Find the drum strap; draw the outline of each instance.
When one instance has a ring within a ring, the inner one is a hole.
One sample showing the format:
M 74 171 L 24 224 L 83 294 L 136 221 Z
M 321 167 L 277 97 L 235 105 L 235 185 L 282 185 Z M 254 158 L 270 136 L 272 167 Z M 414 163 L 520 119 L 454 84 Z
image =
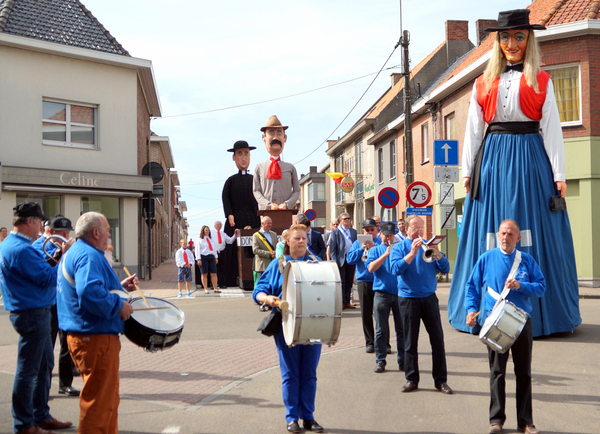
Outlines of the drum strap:
M 285 259 L 285 255 L 281 255 L 278 259 L 279 264 L 279 270 L 281 274 L 283 274 L 285 270 L 286 264 L 287 266 L 287 260 Z M 308 252 L 308 254 L 311 259 L 311 260 L 316 262 L 320 260 L 313 254 L 314 253 Z M 305 260 L 305 259 L 306 258 L 302 259 Z
M 496 301 L 493 311 L 500 301 L 506 298 L 506 297 L 510 291 L 509 287 L 504 286 L 502 293 L 498 296 L 496 292 L 494 291 L 488 285 L 487 291 Z M 521 252 L 516 249 L 516 252 L 512 267 L 506 280 L 513 279 L 521 262 Z

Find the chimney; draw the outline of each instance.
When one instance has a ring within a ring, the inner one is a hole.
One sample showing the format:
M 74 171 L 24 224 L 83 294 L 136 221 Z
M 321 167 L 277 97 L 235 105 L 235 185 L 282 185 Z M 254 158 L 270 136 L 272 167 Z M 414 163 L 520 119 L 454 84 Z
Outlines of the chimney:
M 309 173 L 317 173 L 317 166 L 310 166 L 309 169 Z
M 402 78 L 402 74 L 400 73 L 392 73 L 391 76 L 391 81 L 392 87 L 396 85 L 400 80 Z
M 446 40 L 468 41 L 468 21 L 458 20 L 449 20 L 445 22 L 446 28 Z
M 477 45 L 478 47 L 489 34 L 488 32 L 485 32 L 485 29 L 489 27 L 493 27 L 498 25 L 498 21 L 496 20 L 485 19 L 481 19 L 476 21 L 475 26 L 476 26 L 477 40 Z

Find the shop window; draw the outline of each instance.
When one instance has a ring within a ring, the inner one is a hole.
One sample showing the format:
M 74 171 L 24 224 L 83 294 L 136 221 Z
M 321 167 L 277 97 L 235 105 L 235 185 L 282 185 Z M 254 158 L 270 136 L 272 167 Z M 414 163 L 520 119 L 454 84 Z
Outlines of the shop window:
M 544 68 L 551 76 L 554 87 L 554 91 L 557 104 L 562 125 L 581 125 L 580 80 L 580 73 L 578 65 L 561 65 L 557 67 Z
M 61 214 L 61 199 L 60 195 L 50 195 L 38 193 L 32 193 L 25 192 L 21 193 L 17 193 L 16 198 L 16 204 L 18 204 L 25 201 L 38 203 L 42 209 L 42 211 L 46 216 L 51 217 L 56 215 Z M 74 220 L 72 223 L 75 224 Z
M 47 145 L 64 146 L 95 149 L 97 148 L 97 108 L 93 106 L 74 104 L 44 100 L 42 104 L 42 144 Z
M 110 226 L 111 240 L 113 247 L 113 258 L 114 262 L 121 262 L 121 244 L 120 199 L 117 197 L 93 196 L 81 196 L 80 206 L 80 213 L 82 214 L 91 211 L 97 212 L 103 214 L 106 218 Z

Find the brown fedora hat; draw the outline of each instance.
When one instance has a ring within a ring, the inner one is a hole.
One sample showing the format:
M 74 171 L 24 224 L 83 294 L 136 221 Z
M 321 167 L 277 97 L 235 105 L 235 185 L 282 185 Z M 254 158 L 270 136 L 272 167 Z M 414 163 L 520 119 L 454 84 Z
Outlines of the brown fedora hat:
M 263 127 L 260 129 L 263 133 L 265 132 L 267 128 L 283 128 L 284 132 L 288 127 L 289 126 L 283 126 L 279 120 L 276 115 L 271 115 L 265 127 Z

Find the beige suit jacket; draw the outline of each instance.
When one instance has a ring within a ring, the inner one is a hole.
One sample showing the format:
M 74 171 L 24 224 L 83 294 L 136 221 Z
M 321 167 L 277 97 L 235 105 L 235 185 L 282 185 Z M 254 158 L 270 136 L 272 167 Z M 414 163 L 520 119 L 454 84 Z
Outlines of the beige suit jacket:
M 258 236 L 258 232 L 253 234 L 252 241 L 252 250 L 255 256 L 254 261 L 254 271 L 261 272 L 265 271 L 267 267 L 272 260 L 270 252 L 268 247 L 266 243 Z M 273 231 L 269 231 L 272 241 L 274 251 L 278 241 L 277 234 Z

